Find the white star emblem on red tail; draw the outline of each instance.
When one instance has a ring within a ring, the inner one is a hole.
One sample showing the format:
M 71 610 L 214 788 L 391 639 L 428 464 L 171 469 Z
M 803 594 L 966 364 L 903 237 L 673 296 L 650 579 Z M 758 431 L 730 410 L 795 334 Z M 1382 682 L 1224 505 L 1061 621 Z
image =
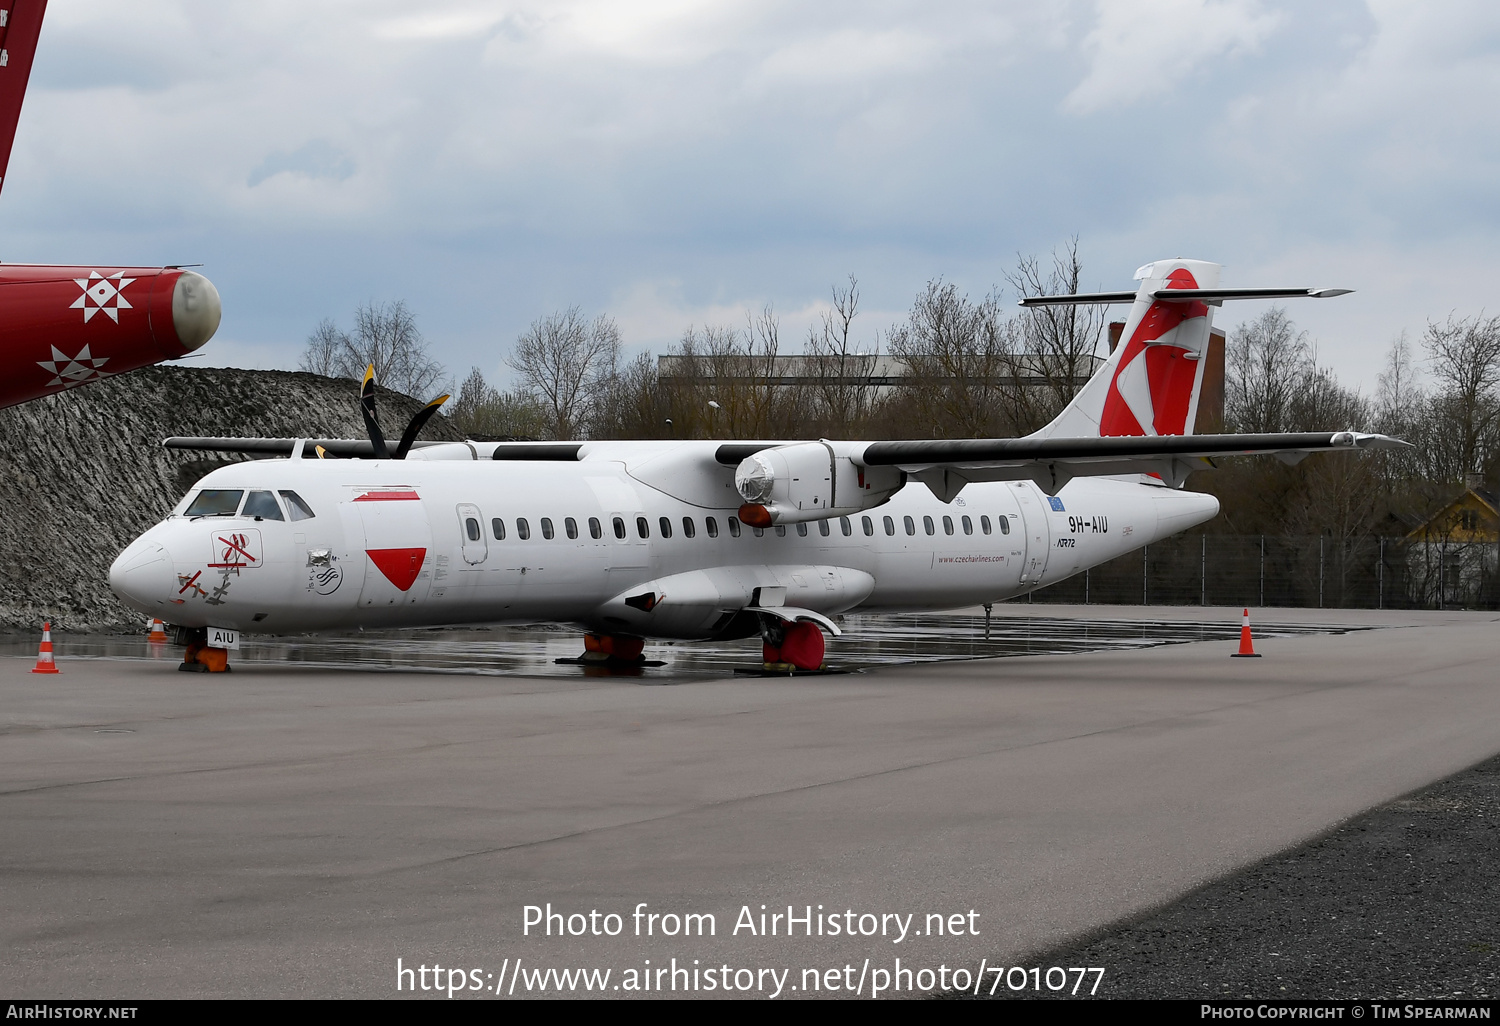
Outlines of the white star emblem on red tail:
M 95 271 L 86 279 L 73 279 L 84 292 L 69 307 L 83 310 L 85 323 L 89 322 L 95 314 L 102 311 L 117 324 L 119 320 L 118 310 L 133 308 L 122 294 L 125 288 L 137 279 L 123 277 L 123 271 L 107 277 Z
M 56 376 L 47 384 L 47 388 L 59 385 L 67 388 L 106 376 L 101 369 L 110 358 L 92 358 L 89 345 L 85 345 L 75 357 L 69 357 L 55 346 L 52 346 L 53 359 L 49 361 L 37 361 L 38 365 Z

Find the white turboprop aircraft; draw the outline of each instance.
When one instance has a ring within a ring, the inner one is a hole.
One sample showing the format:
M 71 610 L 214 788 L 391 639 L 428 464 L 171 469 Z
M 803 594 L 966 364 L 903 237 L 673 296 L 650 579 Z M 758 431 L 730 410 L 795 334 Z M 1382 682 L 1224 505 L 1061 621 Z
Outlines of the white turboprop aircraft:
M 228 657 L 212 640 L 227 635 L 452 624 L 556 621 L 587 631 L 585 660 L 638 661 L 644 638 L 721 639 L 762 636 L 766 664 L 811 671 L 823 665 L 823 632 L 839 635 L 832 617 L 847 610 L 948 608 L 1013 598 L 1203 522 L 1220 509 L 1215 497 L 1180 489 L 1186 476 L 1215 456 L 1271 452 L 1292 463 L 1311 452 L 1406 444 L 1384 436 L 1349 431 L 1255 435 L 1188 435 L 1198 404 L 1213 307 L 1228 299 L 1339 295 L 1347 289 L 1219 289 L 1217 264 L 1169 259 L 1139 269 L 1137 291 L 1028 299 L 1022 305 L 1132 302 L 1121 343 L 1054 422 L 1026 438 L 903 441 L 458 443 L 413 442 L 440 399 L 417 416 L 392 454 L 375 423 L 369 374 L 363 394 L 370 440 L 167 439 L 171 447 L 282 455 L 219 469 L 204 477 L 166 518 L 127 547 L 110 568 L 111 588 L 127 605 L 179 627 L 188 649 L 184 668 L 223 669 Z M 365 459 L 309 459 L 314 453 Z

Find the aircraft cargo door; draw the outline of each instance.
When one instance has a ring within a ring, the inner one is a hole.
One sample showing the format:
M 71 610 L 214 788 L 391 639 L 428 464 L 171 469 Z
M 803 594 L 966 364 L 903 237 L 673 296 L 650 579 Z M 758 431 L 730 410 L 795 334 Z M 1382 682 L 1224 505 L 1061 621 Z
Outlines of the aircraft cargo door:
M 1048 514 L 1042 504 L 1047 498 L 1030 482 L 1015 482 L 1014 494 L 1020 508 L 1025 546 L 1019 583 L 1023 585 L 1034 585 L 1040 583 L 1045 573 L 1051 551 L 1051 534 Z
M 365 577 L 359 600 L 360 607 L 386 607 L 419 603 L 425 598 L 431 583 L 431 531 L 424 505 L 415 490 L 408 488 L 359 488 L 347 506 L 346 525 L 359 524 L 364 536 Z

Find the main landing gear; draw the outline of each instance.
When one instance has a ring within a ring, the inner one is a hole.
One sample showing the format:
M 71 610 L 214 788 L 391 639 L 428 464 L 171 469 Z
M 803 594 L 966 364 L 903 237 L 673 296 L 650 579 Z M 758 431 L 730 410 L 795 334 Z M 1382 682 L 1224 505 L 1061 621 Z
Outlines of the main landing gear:
M 613 668 L 629 668 L 666 665 L 663 660 L 646 660 L 643 654 L 644 638 L 622 635 L 604 635 L 589 633 L 584 636 L 585 651 L 580 657 L 555 659 L 554 663 Z
M 770 617 L 762 617 L 763 656 L 764 671 L 774 673 L 815 672 L 824 670 L 825 641 L 821 630 L 817 624 L 806 620 L 793 623 Z

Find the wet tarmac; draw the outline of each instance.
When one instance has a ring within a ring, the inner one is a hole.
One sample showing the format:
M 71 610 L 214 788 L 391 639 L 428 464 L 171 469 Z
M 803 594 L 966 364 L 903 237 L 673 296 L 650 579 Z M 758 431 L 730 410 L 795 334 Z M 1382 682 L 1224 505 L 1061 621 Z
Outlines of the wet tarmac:
M 585 668 L 555 662 L 581 654 L 582 636 L 572 629 L 540 626 L 372 631 L 329 635 L 244 638 L 231 663 L 290 663 L 300 666 L 383 671 L 574 677 L 581 674 L 642 677 L 643 682 L 711 679 L 760 662 L 760 641 L 649 643 L 644 657 L 666 665 L 629 670 Z M 982 613 L 863 614 L 841 617 L 842 637 L 828 641 L 828 666 L 845 670 L 944 661 L 1130 650 L 1207 641 L 1236 641 L 1240 623 L 1214 620 L 1087 618 L 1019 614 L 1013 606 L 987 624 Z M 52 634 L 58 658 L 180 659 L 180 648 L 149 643 L 144 636 Z M 1357 624 L 1315 623 L 1256 623 L 1255 638 L 1282 638 L 1370 629 Z M 35 658 L 37 636 L 0 635 L 0 656 Z
M 0 977 L 30 998 L 241 997 L 448 997 L 400 976 L 403 964 L 465 969 L 471 997 L 586 995 L 548 972 L 611 972 L 605 994 L 624 997 L 649 967 L 655 995 L 717 996 L 669 967 L 730 967 L 740 996 L 845 996 L 866 966 L 870 985 L 914 969 L 916 982 L 883 997 L 934 994 L 941 966 L 982 978 L 1135 919 L 1500 752 L 1500 691 L 1494 685 L 1497 613 L 1256 610 L 1258 660 L 1232 659 L 1240 609 L 1047 607 L 1045 617 L 1014 604 L 996 609 L 987 644 L 982 613 L 846 619 L 850 637 L 829 649 L 840 659 L 867 660 L 864 672 L 799 680 L 741 679 L 691 659 L 752 660 L 755 645 L 653 647 L 673 662 L 634 679 L 596 678 L 546 660 L 576 653 L 577 635 L 557 630 L 433 631 L 251 644 L 230 676 L 175 673 L 179 650 L 133 638 L 58 638 L 59 675 L 31 675 L 37 636 L 11 638 L 0 676 Z M 1285 901 L 1266 905 L 1260 882 L 1234 888 L 1245 915 L 1220 922 L 1200 908 L 1174 921 L 1172 942 L 1120 943 L 1099 955 L 1111 993 L 1216 994 L 1346 993 L 1331 986 L 1371 962 L 1428 950 L 1433 929 L 1454 929 L 1453 944 L 1492 944 L 1491 918 L 1464 925 L 1462 899 L 1488 900 L 1490 831 L 1464 795 L 1465 832 L 1419 848 L 1426 823 L 1370 836 L 1405 875 L 1387 872 L 1366 847 L 1290 867 Z M 548 906 L 567 916 L 615 913 L 626 932 L 530 929 L 527 915 Z M 1190 963 L 1247 925 L 1269 927 L 1239 952 L 1248 965 L 1190 973 Z M 790 912 L 811 909 L 860 928 L 790 931 Z M 1303 927 L 1308 908 L 1337 913 L 1338 946 Z M 1390 878 L 1399 898 L 1365 900 L 1354 871 Z M 639 910 L 663 916 L 661 931 L 630 925 Z M 1480 980 L 1447 974 L 1443 986 L 1474 993 Z M 1307 954 L 1294 987 L 1281 956 Z M 1477 948 L 1454 966 L 1484 971 Z M 757 920 L 782 909 L 782 930 Z

